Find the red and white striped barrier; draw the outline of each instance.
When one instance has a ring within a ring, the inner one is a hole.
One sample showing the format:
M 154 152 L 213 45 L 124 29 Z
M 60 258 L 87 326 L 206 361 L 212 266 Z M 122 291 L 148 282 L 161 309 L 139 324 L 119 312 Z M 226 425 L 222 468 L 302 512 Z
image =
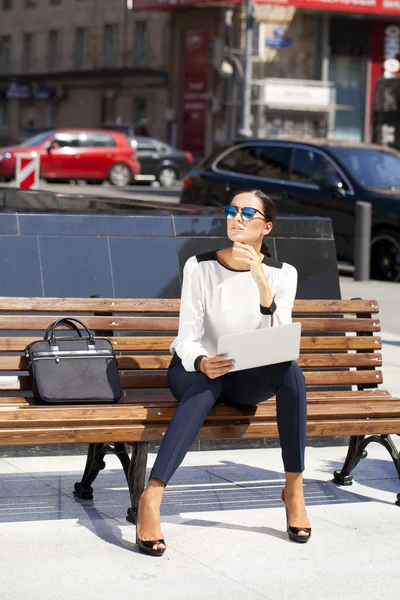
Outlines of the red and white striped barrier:
M 40 170 L 40 156 L 36 154 L 34 155 L 26 153 L 18 153 L 16 156 L 16 186 L 22 189 L 35 189 L 39 188 Z

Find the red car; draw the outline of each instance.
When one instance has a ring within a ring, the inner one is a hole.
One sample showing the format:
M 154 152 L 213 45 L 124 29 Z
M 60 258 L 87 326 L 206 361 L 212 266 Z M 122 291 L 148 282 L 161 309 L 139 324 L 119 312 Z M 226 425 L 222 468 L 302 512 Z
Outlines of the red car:
M 41 178 L 51 181 L 63 181 L 71 179 L 80 179 L 96 182 L 108 180 L 114 185 L 120 187 L 126 186 L 139 174 L 141 169 L 136 152 L 124 134 L 117 132 L 102 130 L 59 129 L 41 133 L 27 140 L 17 147 L 10 147 L 0 148 L 0 179 L 11 180 L 15 177 L 16 154 L 35 152 L 40 155 L 40 168 Z

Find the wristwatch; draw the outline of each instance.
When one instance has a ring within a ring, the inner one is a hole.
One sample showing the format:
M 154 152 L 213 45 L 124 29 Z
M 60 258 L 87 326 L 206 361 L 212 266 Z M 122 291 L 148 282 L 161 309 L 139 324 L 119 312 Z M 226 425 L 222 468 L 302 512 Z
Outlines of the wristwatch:
M 260 306 L 260 310 L 263 315 L 273 315 L 277 308 L 275 302 L 273 301 L 271 305 L 269 307 L 265 307 L 261 305 Z
M 201 355 L 196 358 L 194 363 L 194 367 L 197 372 L 201 372 L 200 367 L 200 363 L 202 359 L 208 357 L 205 355 Z

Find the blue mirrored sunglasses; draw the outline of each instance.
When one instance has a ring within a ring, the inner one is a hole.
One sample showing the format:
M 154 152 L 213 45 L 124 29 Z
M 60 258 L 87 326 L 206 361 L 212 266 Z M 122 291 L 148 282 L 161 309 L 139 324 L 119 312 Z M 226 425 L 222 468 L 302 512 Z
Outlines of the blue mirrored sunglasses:
M 257 209 L 251 207 L 247 207 L 239 208 L 230 204 L 229 206 L 224 207 L 224 215 L 227 219 L 231 219 L 235 217 L 238 212 L 240 212 L 242 217 L 243 221 L 248 221 L 253 219 L 257 212 L 265 218 L 265 216 L 262 212 Z

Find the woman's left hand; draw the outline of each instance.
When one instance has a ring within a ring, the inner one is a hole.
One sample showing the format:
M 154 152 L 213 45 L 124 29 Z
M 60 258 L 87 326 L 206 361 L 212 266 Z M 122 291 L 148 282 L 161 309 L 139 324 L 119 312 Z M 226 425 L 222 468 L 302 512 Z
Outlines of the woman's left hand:
M 260 257 L 252 246 L 239 242 L 234 242 L 232 250 L 232 255 L 234 259 L 249 266 L 253 278 L 258 286 L 268 284 L 262 265 L 262 261 Z

